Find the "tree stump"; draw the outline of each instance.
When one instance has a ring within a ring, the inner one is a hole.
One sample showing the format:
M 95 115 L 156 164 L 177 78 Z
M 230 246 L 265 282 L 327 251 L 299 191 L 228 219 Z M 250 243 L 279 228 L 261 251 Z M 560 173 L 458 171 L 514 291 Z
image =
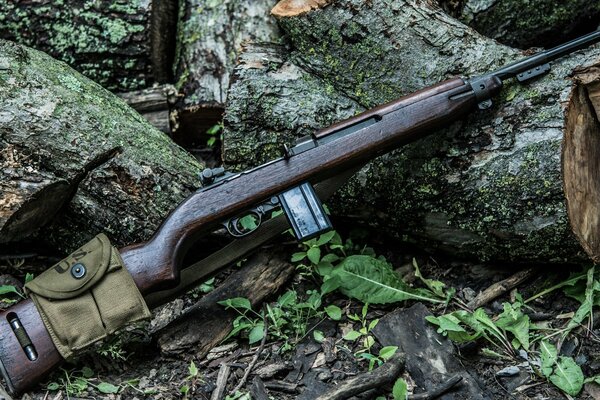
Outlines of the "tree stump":
M 66 252 L 78 246 L 99 232 L 105 232 L 118 244 L 132 243 L 149 237 L 169 211 L 199 185 L 196 178 L 201 167 L 189 154 L 174 144 L 161 132 L 151 126 L 137 113 L 118 98 L 64 64 L 40 52 L 0 39 L 0 159 L 2 171 L 0 175 L 0 243 L 19 240 L 32 234 L 47 225 L 52 224 L 40 237 L 49 240 Z M 60 218 L 53 219 L 60 210 Z
M 572 70 L 582 65 L 593 65 L 600 52 L 596 46 L 555 62 L 549 75 L 523 86 L 509 81 L 491 110 L 474 114 L 434 135 L 375 160 L 357 174 L 330 204 L 333 214 L 350 218 L 351 223 L 368 224 L 393 236 L 433 249 L 471 258 L 529 262 L 579 262 L 600 257 L 600 243 L 582 244 L 573 233 L 567 216 L 561 158 L 564 136 L 574 124 L 568 124 L 565 115 L 576 92 L 581 89 L 571 78 Z M 492 70 L 521 57 L 522 53 L 483 36 L 450 17 L 429 2 L 377 0 L 366 2 L 344 0 L 325 5 L 315 1 L 283 1 L 272 10 L 291 43 L 289 49 L 272 45 L 248 47 L 241 57 L 228 98 L 225 121 L 225 163 L 235 169 L 247 168 L 281 155 L 280 145 L 373 106 L 396 98 L 455 75 L 472 76 Z M 599 197 L 593 184 L 581 187 L 587 199 Z M 593 157 L 583 161 L 593 166 L 596 162 Z M 597 233 L 599 226 L 586 227 Z
M 597 28 L 600 23 L 600 2 L 584 0 L 498 0 L 492 1 L 470 0 L 439 0 L 442 7 L 452 15 L 481 33 L 508 45 L 521 48 L 526 48 L 536 46 L 553 46 L 562 43 L 568 38 L 574 37 Z
M 59 2 L 46 0 L 42 1 L 7 0 L 0 3 L 0 38 L 6 39 L 41 50 L 67 63 L 80 72 L 108 89 L 118 91 L 130 91 L 146 87 L 155 81 L 164 82 L 171 79 L 177 12 L 177 0 L 116 1 L 108 0 L 66 0 Z

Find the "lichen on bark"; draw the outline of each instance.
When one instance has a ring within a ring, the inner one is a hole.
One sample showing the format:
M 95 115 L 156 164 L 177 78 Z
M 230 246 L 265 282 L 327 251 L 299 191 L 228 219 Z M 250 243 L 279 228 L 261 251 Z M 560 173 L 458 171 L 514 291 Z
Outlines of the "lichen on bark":
M 65 195 L 65 201 L 72 200 L 42 236 L 65 249 L 71 249 L 101 231 L 107 232 L 118 245 L 147 238 L 171 209 L 197 186 L 196 177 L 201 166 L 186 152 L 171 142 L 168 137 L 148 124 L 146 120 L 117 97 L 61 62 L 54 60 L 43 53 L 6 41 L 0 41 L 0 157 L 3 167 L 1 186 L 3 195 L 9 191 L 17 192 L 30 184 L 30 177 L 43 176 L 46 183 L 40 183 L 28 201 L 42 203 L 54 195 Z M 37 215 L 38 225 L 32 225 L 15 236 L 6 224 L 0 225 L 0 241 L 15 240 L 38 229 L 59 211 L 55 208 L 50 215 Z M 60 192 L 45 193 L 46 198 L 40 198 L 38 192 L 56 182 L 64 182 Z M 19 218 L 13 217 L 13 224 L 19 225 Z
M 124 91 L 139 89 L 152 83 L 151 73 L 149 28 L 150 24 L 151 0 L 124 1 L 66 0 L 26 2 L 15 0 L 8 0 L 0 3 L 0 38 L 6 39 L 41 50 L 67 63 L 86 76 L 111 90 Z
M 184 95 L 183 107 L 223 107 L 229 86 L 231 73 L 238 55 L 244 43 L 256 41 L 271 41 L 279 39 L 279 31 L 274 19 L 269 14 L 270 8 L 275 4 L 274 0 L 235 1 L 231 0 L 192 0 L 180 2 L 180 17 L 178 31 L 176 65 L 177 86 Z
M 600 56 L 600 50 L 591 48 L 555 63 L 552 74 L 524 86 L 508 83 L 491 110 L 475 114 L 431 136 L 373 161 L 353 178 L 330 203 L 334 215 L 350 217 L 358 223 L 369 224 L 389 234 L 426 247 L 451 251 L 456 255 L 486 260 L 580 262 L 586 258 L 569 225 L 566 215 L 560 169 L 560 153 L 564 124 L 564 106 L 572 87 L 569 75 L 573 68 Z M 379 0 L 368 2 L 344 0 L 305 14 L 281 19 L 280 23 L 292 45 L 290 51 L 272 58 L 251 47 L 241 60 L 263 60 L 249 65 L 243 62 L 237 69 L 225 120 L 225 162 L 235 166 L 254 165 L 274 156 L 275 142 L 290 142 L 290 134 L 301 135 L 328 124 L 327 117 L 338 120 L 351 116 L 361 109 L 386 102 L 454 75 L 471 76 L 497 68 L 522 56 L 519 52 L 486 38 L 446 15 L 428 2 L 409 0 L 398 2 Z M 276 107 L 255 105 L 271 95 L 286 105 L 284 114 Z M 283 82 L 278 78 L 288 70 L 305 71 L 296 78 Z M 300 106 L 306 99 L 315 99 L 308 110 Z M 288 133 L 284 132 L 282 115 L 287 115 Z

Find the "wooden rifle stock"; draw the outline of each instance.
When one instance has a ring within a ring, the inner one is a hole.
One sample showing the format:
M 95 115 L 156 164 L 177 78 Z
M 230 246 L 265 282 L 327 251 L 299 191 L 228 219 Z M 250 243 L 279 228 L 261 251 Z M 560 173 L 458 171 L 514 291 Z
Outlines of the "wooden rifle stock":
M 126 266 L 142 294 L 146 295 L 177 284 L 182 261 L 186 252 L 198 239 L 219 227 L 224 221 L 241 214 L 264 201 L 304 182 L 317 183 L 363 164 L 368 160 L 423 137 L 471 112 L 480 100 L 468 82 L 457 77 L 373 109 L 320 131 L 305 140 L 303 146 L 287 156 L 227 178 L 216 184 L 192 194 L 171 213 L 148 242 L 122 248 L 121 254 Z M 0 368 L 11 393 L 18 394 L 40 381 L 62 362 L 32 300 L 26 300 L 0 313 Z M 30 338 L 37 355 L 36 360 L 30 360 L 17 339 L 10 323 L 16 317 Z M 501 89 L 500 80 L 490 80 L 486 89 L 491 97 Z

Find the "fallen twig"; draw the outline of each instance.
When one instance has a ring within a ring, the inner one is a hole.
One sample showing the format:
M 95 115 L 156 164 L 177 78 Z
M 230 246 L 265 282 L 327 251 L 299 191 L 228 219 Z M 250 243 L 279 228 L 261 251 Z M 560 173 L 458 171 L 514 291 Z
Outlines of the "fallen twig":
M 263 336 L 259 347 L 250 363 L 246 369 L 243 376 L 240 380 L 236 386 L 229 394 L 232 395 L 243 387 L 249 375 L 256 364 L 260 355 L 264 349 L 267 337 L 268 329 L 268 321 L 266 317 L 267 314 L 265 310 L 263 313 Z
M 226 386 L 230 372 L 230 366 L 226 363 L 222 363 L 219 370 L 217 378 L 216 387 L 212 393 L 211 400 L 220 400 L 224 397 Z
M 531 268 L 517 272 L 511 276 L 503 280 L 493 284 L 483 291 L 481 292 L 471 301 L 466 305 L 472 310 L 476 309 L 486 304 L 516 287 L 518 285 L 534 276 L 538 269 L 536 268 Z
M 405 357 L 403 353 L 398 353 L 388 360 L 385 364 L 374 370 L 357 376 L 347 380 L 332 388 L 325 393 L 319 396 L 316 400 L 342 400 L 374 388 L 382 386 L 395 380 L 404 368 L 405 361 Z
M 463 377 L 459 375 L 455 375 L 430 391 L 409 396 L 409 400 L 431 400 L 435 399 L 448 391 L 460 382 L 462 381 Z

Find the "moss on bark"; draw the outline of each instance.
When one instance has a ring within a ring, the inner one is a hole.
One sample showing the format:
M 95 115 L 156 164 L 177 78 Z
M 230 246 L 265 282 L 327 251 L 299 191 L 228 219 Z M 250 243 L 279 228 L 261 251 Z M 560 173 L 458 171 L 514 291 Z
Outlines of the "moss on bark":
M 392 235 L 417 244 L 483 260 L 579 262 L 586 258 L 567 221 L 560 170 L 560 151 L 564 125 L 564 105 L 572 88 L 569 76 L 573 68 L 600 56 L 600 49 L 590 49 L 556 63 L 552 74 L 523 86 L 509 82 L 490 111 L 477 113 L 431 136 L 371 162 L 330 202 L 333 214 L 352 217 L 359 223 L 372 225 Z M 376 0 L 371 2 L 344 0 L 297 17 L 285 18 L 280 21 L 292 44 L 291 51 L 273 57 L 253 48 L 242 56 L 242 60 L 263 60 L 259 63 L 243 62 L 237 69 L 225 120 L 225 162 L 236 167 L 254 165 L 274 156 L 275 143 L 290 142 L 290 135 L 306 134 L 335 120 L 347 118 L 363 108 L 383 103 L 454 75 L 470 76 L 496 68 L 521 56 L 518 52 L 482 36 L 425 2 Z M 301 71 L 292 79 L 282 79 L 288 71 Z
M 139 89 L 152 83 L 150 57 L 150 26 L 151 0 L 124 1 L 66 0 L 27 2 L 8 0 L 0 3 L 0 38 L 11 40 L 43 51 L 67 63 L 86 76 L 111 90 L 124 91 Z
M 74 71 L 64 63 L 57 61 L 42 53 L 7 41 L 0 41 L 0 159 L 4 168 L 0 183 L 3 193 L 18 193 L 21 188 L 35 183 L 38 189 L 8 209 L 4 208 L 0 236 L 2 241 L 15 240 L 38 229 L 41 225 L 29 224 L 16 237 L 10 228 L 28 223 L 17 218 L 20 207 L 29 202 L 43 202 L 48 199 L 38 198 L 42 190 L 55 182 L 64 182 L 68 188 L 60 192 L 67 200 L 73 197 L 67 208 L 61 212 L 43 236 L 64 248 L 72 248 L 98 232 L 104 231 L 119 244 L 134 242 L 148 237 L 170 210 L 197 186 L 196 177 L 200 167 L 195 160 L 121 100 L 95 83 Z M 36 220 L 41 224 L 47 222 L 59 210 L 55 209 L 48 215 L 38 215 Z M 42 181 L 35 176 L 44 176 Z

